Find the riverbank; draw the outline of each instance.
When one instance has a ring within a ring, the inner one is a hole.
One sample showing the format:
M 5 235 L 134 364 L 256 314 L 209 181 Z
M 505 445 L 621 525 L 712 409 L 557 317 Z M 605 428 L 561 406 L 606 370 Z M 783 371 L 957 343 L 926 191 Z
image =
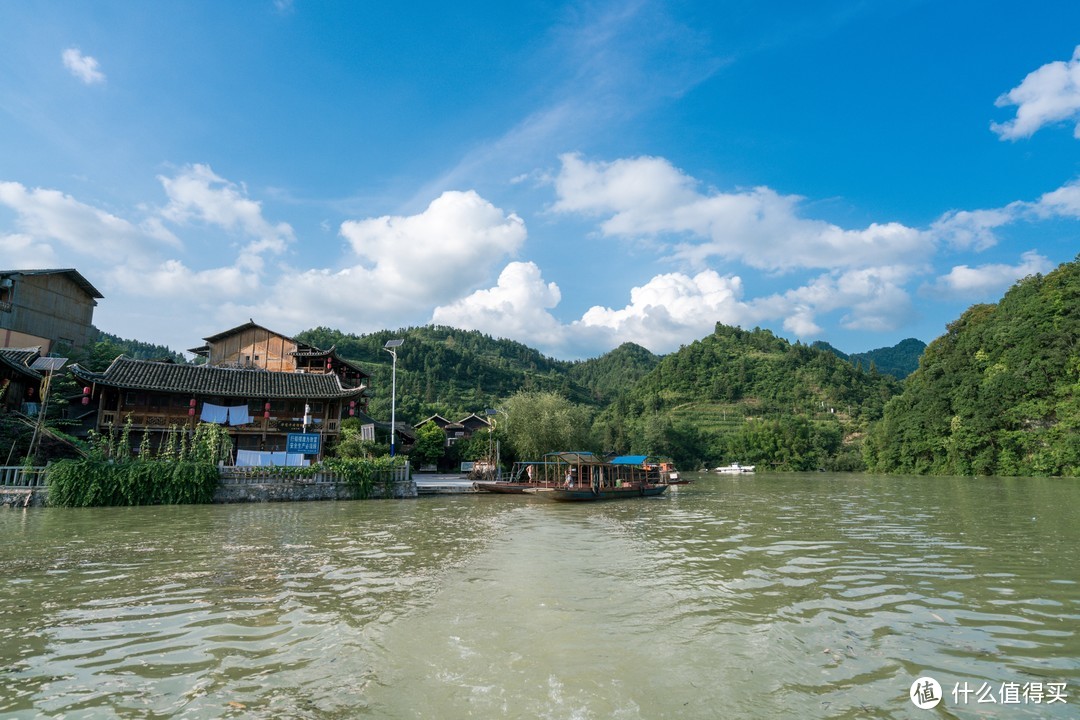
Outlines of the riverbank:
M 308 476 L 277 473 L 274 468 L 247 468 L 221 467 L 221 476 L 212 499 L 212 504 L 331 501 L 355 499 L 355 490 L 342 478 L 332 472 L 321 472 Z M 0 467 L 0 507 L 19 508 L 46 506 L 48 497 L 47 468 Z M 413 498 L 418 497 L 418 484 L 413 481 L 410 467 L 406 465 L 373 482 L 368 499 Z

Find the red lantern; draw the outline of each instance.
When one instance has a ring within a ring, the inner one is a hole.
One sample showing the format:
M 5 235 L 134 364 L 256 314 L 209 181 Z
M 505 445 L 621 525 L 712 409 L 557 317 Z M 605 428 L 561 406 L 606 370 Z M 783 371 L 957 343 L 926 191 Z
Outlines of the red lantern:
M 332 366 L 332 362 L 330 358 L 327 358 L 327 361 L 326 366 L 328 371 L 331 370 Z
M 195 409 L 190 407 L 188 413 L 189 417 L 193 417 L 195 413 Z
M 350 416 L 355 416 L 356 401 L 350 401 L 349 406 L 349 412 Z
M 88 405 L 90 400 L 90 395 L 91 389 L 88 387 L 84 387 L 83 391 L 82 404 L 84 405 Z
M 189 402 L 189 407 L 191 408 L 195 408 L 197 403 L 195 398 L 192 398 Z

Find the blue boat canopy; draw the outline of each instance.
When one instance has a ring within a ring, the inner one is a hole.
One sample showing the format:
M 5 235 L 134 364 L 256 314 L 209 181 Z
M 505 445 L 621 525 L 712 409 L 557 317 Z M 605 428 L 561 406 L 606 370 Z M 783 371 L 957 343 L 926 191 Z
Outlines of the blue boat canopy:
M 625 456 L 619 456 L 610 460 L 610 464 L 623 465 L 641 465 L 646 461 L 647 457 L 646 455 L 627 455 Z

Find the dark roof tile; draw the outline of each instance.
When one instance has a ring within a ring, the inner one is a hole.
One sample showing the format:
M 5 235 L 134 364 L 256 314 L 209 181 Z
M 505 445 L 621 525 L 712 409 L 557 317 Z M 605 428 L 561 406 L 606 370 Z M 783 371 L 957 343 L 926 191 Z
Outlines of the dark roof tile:
M 259 369 L 227 368 L 202 365 L 187 365 L 130 359 L 122 356 L 115 360 L 104 373 L 94 373 L 76 365 L 71 367 L 72 374 L 85 382 L 122 389 L 245 398 L 272 398 L 327 399 L 355 397 L 365 394 L 366 388 L 344 388 L 335 374 L 273 372 Z

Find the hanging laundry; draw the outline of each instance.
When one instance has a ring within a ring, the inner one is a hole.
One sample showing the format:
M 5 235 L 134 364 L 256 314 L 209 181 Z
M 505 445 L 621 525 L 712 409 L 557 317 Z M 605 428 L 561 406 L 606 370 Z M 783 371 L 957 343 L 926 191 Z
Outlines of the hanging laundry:
M 229 418 L 229 407 L 216 405 L 204 402 L 200 416 L 200 420 L 203 422 L 219 424 L 223 424 L 227 422 Z

